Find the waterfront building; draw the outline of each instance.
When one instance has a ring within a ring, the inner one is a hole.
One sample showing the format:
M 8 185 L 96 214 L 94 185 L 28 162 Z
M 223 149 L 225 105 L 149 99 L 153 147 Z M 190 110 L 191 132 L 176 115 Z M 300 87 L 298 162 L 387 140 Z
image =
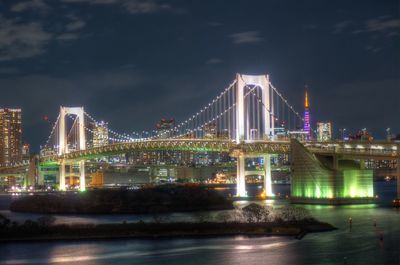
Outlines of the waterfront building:
M 187 151 L 156 150 L 158 151 L 133 151 L 128 154 L 128 163 L 132 165 L 191 165 L 194 157 L 193 152 Z M 155 126 L 157 137 L 161 139 L 171 138 L 174 135 L 175 121 L 174 119 L 167 119 L 163 118 Z M 190 135 L 186 135 L 185 137 L 190 137 Z
M 394 171 L 397 167 L 397 165 L 396 160 L 380 160 L 369 159 L 365 160 L 365 167 L 371 169 L 390 169 Z
M 286 139 L 287 135 L 287 133 L 284 127 L 284 123 L 283 125 L 282 123 L 280 127 L 275 127 L 274 130 L 274 134 L 276 139 L 278 140 L 282 140 Z
M 0 111 L 0 165 L 11 165 L 22 161 L 22 130 L 21 109 L 14 109 L 2 108 Z
M 332 140 L 332 129 L 331 122 L 318 122 L 317 125 L 317 140 L 320 141 L 328 141 Z
M 289 131 L 288 133 L 288 137 L 291 139 L 295 139 L 300 141 L 304 141 L 308 139 L 309 133 L 305 131 L 301 130 L 296 130 L 298 131 Z
M 168 119 L 162 118 L 156 125 L 156 130 L 158 138 L 162 138 L 163 139 L 172 137 L 174 134 L 173 129 L 175 126 L 175 119 Z
M 109 144 L 109 138 L 108 123 L 102 121 L 94 124 L 93 133 L 93 148 L 105 146 Z
M 357 141 L 362 141 L 369 142 L 373 141 L 373 136 L 368 132 L 366 128 L 364 128 L 360 130 L 355 134 L 349 134 L 349 140 L 352 141 L 356 140 Z
M 209 123 L 204 126 L 204 138 L 209 139 L 213 139 L 217 138 L 217 127 L 216 123 Z
M 392 133 L 390 128 L 387 128 L 386 131 L 386 139 L 387 141 L 391 141 L 395 139 L 395 135 L 393 134 Z
M 21 156 L 22 160 L 29 160 L 30 156 L 30 145 L 28 144 L 23 144 L 22 147 L 21 152 Z
M 218 131 L 218 136 L 217 134 L 218 139 L 228 139 L 230 138 L 229 131 L 225 129 L 226 130 Z

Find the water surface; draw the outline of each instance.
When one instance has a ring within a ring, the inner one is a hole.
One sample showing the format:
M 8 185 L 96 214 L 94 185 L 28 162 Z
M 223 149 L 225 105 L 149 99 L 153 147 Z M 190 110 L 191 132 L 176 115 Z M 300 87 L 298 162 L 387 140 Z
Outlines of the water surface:
M 309 234 L 301 240 L 297 240 L 290 237 L 264 237 L 258 238 L 238 237 L 170 239 L 144 240 L 131 239 L 117 240 L 86 241 L 44 242 L 31 242 L 0 244 L 0 264 L 131 264 L 167 265 L 186 264 L 201 265 L 208 264 L 223 265 L 230 264 L 239 265 L 262 264 L 361 264 L 400 264 L 400 212 L 390 207 L 390 201 L 395 195 L 395 182 L 380 182 L 375 184 L 375 189 L 380 198 L 377 204 L 333 207 L 335 206 L 305 206 L 316 218 L 334 225 L 340 229 L 332 232 Z M 96 216 L 58 215 L 59 222 L 83 221 L 112 222 L 119 222 L 123 220 L 135 220 L 142 217 L 128 215 Z M 177 218 L 190 218 L 189 214 L 175 214 Z M 347 221 L 350 216 L 354 220 L 351 230 Z M 12 217 L 22 218 L 21 214 L 7 213 Z M 23 217 L 37 217 L 28 214 Z M 376 220 L 377 226 L 372 225 Z

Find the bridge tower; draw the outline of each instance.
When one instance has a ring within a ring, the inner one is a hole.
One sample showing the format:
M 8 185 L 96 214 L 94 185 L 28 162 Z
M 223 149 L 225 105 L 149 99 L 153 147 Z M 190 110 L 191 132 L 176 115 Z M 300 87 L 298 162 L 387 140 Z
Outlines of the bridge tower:
M 83 107 L 66 107 L 60 106 L 59 127 L 59 144 L 58 153 L 60 156 L 69 153 L 68 146 L 68 142 L 66 130 L 66 115 L 73 115 L 77 116 L 78 128 L 78 146 L 79 150 L 85 150 L 86 148 L 85 126 L 84 109 Z M 59 172 L 60 180 L 59 182 L 60 186 L 60 190 L 65 190 L 65 168 L 66 160 L 62 159 L 59 166 Z M 85 179 L 85 164 L 84 160 L 79 161 L 80 185 L 80 190 L 84 191 L 86 186 Z
M 272 91 L 270 90 L 269 75 L 248 75 L 236 74 L 236 143 L 239 144 L 243 142 L 255 140 L 273 140 L 274 132 L 273 97 L 271 97 Z M 262 122 L 262 128 L 259 128 L 260 132 L 257 132 L 258 137 L 252 137 L 250 125 L 251 115 L 257 115 L 245 110 L 249 110 L 249 103 L 245 99 L 246 95 L 254 88 L 262 90 L 260 99 L 263 106 L 262 111 L 262 115 L 255 117 Z M 249 156 L 239 151 L 237 154 L 237 197 L 243 197 L 247 196 L 245 184 L 246 171 L 245 168 L 245 159 L 256 156 Z M 262 156 L 264 160 L 264 194 L 268 197 L 273 196 L 272 190 L 271 171 L 271 155 L 267 154 Z

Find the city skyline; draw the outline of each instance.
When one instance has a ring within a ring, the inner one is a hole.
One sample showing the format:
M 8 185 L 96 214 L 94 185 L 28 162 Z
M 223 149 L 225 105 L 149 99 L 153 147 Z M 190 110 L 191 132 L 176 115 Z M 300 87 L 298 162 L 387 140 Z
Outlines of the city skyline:
M 23 109 L 24 141 L 30 143 L 34 151 L 43 143 L 60 105 L 83 106 L 98 117 L 109 122 L 111 127 L 121 132 L 150 130 L 161 117 L 172 117 L 179 121 L 184 120 L 230 82 L 237 72 L 252 74 L 269 73 L 273 83 L 281 88 L 298 111 L 302 111 L 303 86 L 307 84 L 311 95 L 312 121 L 329 120 L 333 122 L 334 136 L 341 127 L 352 133 L 366 127 L 377 138 L 384 138 L 386 128 L 391 127 L 393 134 L 400 131 L 396 118 L 400 107 L 396 102 L 398 90 L 399 47 L 393 44 L 399 39 L 398 32 L 400 25 L 396 9 L 396 1 L 381 3 L 374 1 L 363 1 L 362 7 L 356 3 L 335 2 L 331 5 L 307 1 L 287 9 L 275 3 L 254 2 L 253 6 L 246 6 L 240 1 L 235 1 L 227 8 L 221 3 L 206 2 L 201 5 L 179 1 L 152 2 L 148 5 L 130 5 L 125 1 L 60 0 L 56 1 L 21 1 L 1 3 L 3 24 L 0 29 L 4 40 L 1 44 L 0 88 L 4 96 L 0 101 L 2 107 L 19 107 Z M 45 115 L 49 117 L 49 124 L 42 120 Z M 226 8 L 228 12 L 217 12 Z
M 400 264 L 399 244 L 400 240 L 400 103 L 400 0 L 315 1 L 271 0 L 190 1 L 184 0 L 0 0 L 0 264 L 182 264 L 247 265 L 326 264 Z

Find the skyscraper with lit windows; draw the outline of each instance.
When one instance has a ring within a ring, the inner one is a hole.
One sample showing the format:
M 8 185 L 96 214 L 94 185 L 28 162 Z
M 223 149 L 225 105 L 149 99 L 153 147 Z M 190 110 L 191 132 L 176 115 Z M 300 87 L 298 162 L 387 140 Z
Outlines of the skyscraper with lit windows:
M 317 140 L 320 141 L 328 141 L 332 140 L 332 127 L 331 122 L 317 122 Z
M 15 109 L 1 108 L 0 111 L 0 166 L 6 166 L 21 162 L 22 158 L 22 140 L 21 109 Z
M 109 144 L 109 136 L 108 123 L 101 121 L 102 122 L 97 122 L 94 124 L 93 133 L 93 147 L 99 147 L 104 146 Z

